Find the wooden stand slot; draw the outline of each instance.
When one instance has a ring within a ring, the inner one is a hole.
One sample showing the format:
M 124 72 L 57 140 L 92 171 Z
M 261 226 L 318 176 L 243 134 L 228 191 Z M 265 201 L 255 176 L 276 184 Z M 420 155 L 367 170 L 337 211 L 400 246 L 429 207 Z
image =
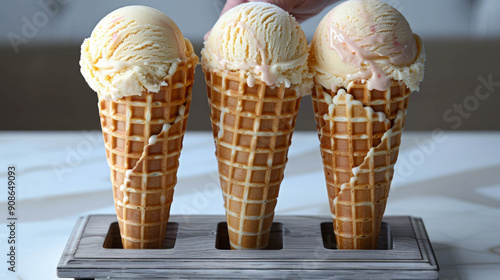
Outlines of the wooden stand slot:
M 104 242 L 103 247 L 107 249 L 123 249 L 123 247 L 120 235 L 118 222 L 113 222 L 110 226 L 105 238 Z M 162 249 L 170 249 L 174 248 L 178 230 L 178 223 L 167 223 L 167 235 L 164 240 L 163 247 Z
M 264 250 L 279 250 L 283 249 L 283 225 L 280 223 L 272 223 L 271 230 L 268 247 Z M 230 245 L 228 231 L 227 226 L 227 222 L 220 222 L 217 226 L 217 234 L 215 247 L 219 250 L 231 250 Z

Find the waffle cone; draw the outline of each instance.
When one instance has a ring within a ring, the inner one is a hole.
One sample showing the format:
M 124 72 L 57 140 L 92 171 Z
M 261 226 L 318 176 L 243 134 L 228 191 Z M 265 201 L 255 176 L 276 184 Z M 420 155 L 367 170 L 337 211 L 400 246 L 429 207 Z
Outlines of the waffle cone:
M 280 186 L 283 176 L 301 97 L 296 91 L 287 88 L 283 85 L 279 87 L 270 87 L 258 80 L 253 87 L 248 86 L 247 81 L 243 74 L 233 72 L 223 73 L 205 71 L 208 98 L 211 109 L 211 118 L 220 180 L 226 214 L 231 249 L 263 249 L 267 247 L 276 204 Z
M 401 141 L 401 134 L 404 126 L 410 91 L 404 84 L 394 81 L 388 91 L 368 90 L 364 84 L 351 84 L 347 91 L 343 89 L 333 92 L 316 83 L 312 96 L 318 133 L 320 142 L 329 199 L 338 249 L 376 249 L 382 221 Z
M 177 172 L 183 137 L 186 129 L 188 115 L 190 106 L 195 62 L 179 64 L 176 72 L 165 80 L 166 84 L 157 93 L 144 91 L 141 96 L 130 96 L 115 100 L 99 99 L 99 110 L 108 163 L 110 167 L 115 207 L 119 225 L 123 248 L 128 249 L 162 248 L 169 216 L 170 207 L 173 199 L 174 187 L 177 181 Z

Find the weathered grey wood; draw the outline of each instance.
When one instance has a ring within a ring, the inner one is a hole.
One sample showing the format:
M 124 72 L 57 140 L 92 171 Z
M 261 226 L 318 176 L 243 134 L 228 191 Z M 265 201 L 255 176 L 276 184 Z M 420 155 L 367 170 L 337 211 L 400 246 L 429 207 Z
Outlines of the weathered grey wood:
M 332 221 L 327 217 L 301 216 L 275 216 L 268 250 L 257 250 L 241 251 L 227 250 L 227 231 L 224 227 L 225 216 L 171 216 L 169 224 L 165 249 L 151 250 L 129 250 L 119 249 L 120 243 L 119 233 L 116 226 L 116 217 L 112 215 L 94 215 L 79 219 L 62 256 L 58 268 L 58 277 L 121 279 L 143 278 L 148 279 L 229 279 L 233 278 L 250 279 L 260 278 L 267 279 L 326 279 L 358 279 L 368 277 L 374 279 L 438 279 L 438 267 L 427 235 L 421 219 L 404 216 L 385 217 L 378 250 L 340 250 L 325 248 L 325 244 L 334 242 L 333 231 L 328 229 Z M 334 245 L 327 244 L 329 248 Z
M 74 260 L 75 256 L 81 237 L 84 232 L 84 228 L 88 221 L 89 216 L 87 216 L 78 218 L 77 222 L 72 232 L 66 245 L 58 265 L 58 269 L 63 265 Z

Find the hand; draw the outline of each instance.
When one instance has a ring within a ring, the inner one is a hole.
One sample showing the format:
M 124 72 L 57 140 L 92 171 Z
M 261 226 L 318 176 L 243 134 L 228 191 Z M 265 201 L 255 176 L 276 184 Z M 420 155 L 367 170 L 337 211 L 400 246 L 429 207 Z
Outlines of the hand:
M 221 13 L 221 15 L 237 5 L 249 2 L 264 2 L 273 4 L 289 12 L 293 16 L 295 17 L 298 22 L 302 22 L 307 19 L 321 12 L 325 7 L 338 1 L 339 0 L 227 0 L 227 1 Z
M 227 0 L 227 1 L 221 13 L 221 15 L 237 5 L 249 2 L 264 2 L 273 4 L 283 9 L 291 14 L 298 22 L 302 22 L 311 17 L 319 13 L 326 7 L 338 1 L 339 0 Z M 205 41 L 209 37 L 210 31 L 204 36 Z

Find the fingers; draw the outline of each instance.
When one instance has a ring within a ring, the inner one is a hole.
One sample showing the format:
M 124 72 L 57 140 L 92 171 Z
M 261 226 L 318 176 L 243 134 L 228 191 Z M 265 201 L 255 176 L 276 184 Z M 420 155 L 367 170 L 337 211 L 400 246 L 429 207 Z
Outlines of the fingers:
M 236 6 L 250 1 L 246 0 L 227 0 L 225 5 L 222 10 L 221 15 L 223 14 L 232 8 Z
M 325 8 L 330 5 L 339 1 L 340 0 L 248 0 L 251 2 L 265 2 L 273 4 L 279 7 L 288 12 L 295 17 L 297 21 L 302 22 L 311 17 L 321 12 Z
M 297 21 L 302 22 L 316 15 L 322 11 L 328 6 L 338 2 L 338 0 L 299 0 L 297 1 L 292 1 L 296 3 L 293 8 L 289 12 L 295 17 Z
M 207 32 L 204 36 L 204 41 L 206 41 L 210 35 L 211 34 L 211 30 Z
M 261 2 L 265 2 L 273 4 L 277 6 L 290 13 L 292 12 L 294 8 L 294 7 L 298 4 L 296 3 L 301 1 L 293 0 L 268 0 L 266 1 L 252 0 L 252 2 L 256 2 L 254 1 Z

